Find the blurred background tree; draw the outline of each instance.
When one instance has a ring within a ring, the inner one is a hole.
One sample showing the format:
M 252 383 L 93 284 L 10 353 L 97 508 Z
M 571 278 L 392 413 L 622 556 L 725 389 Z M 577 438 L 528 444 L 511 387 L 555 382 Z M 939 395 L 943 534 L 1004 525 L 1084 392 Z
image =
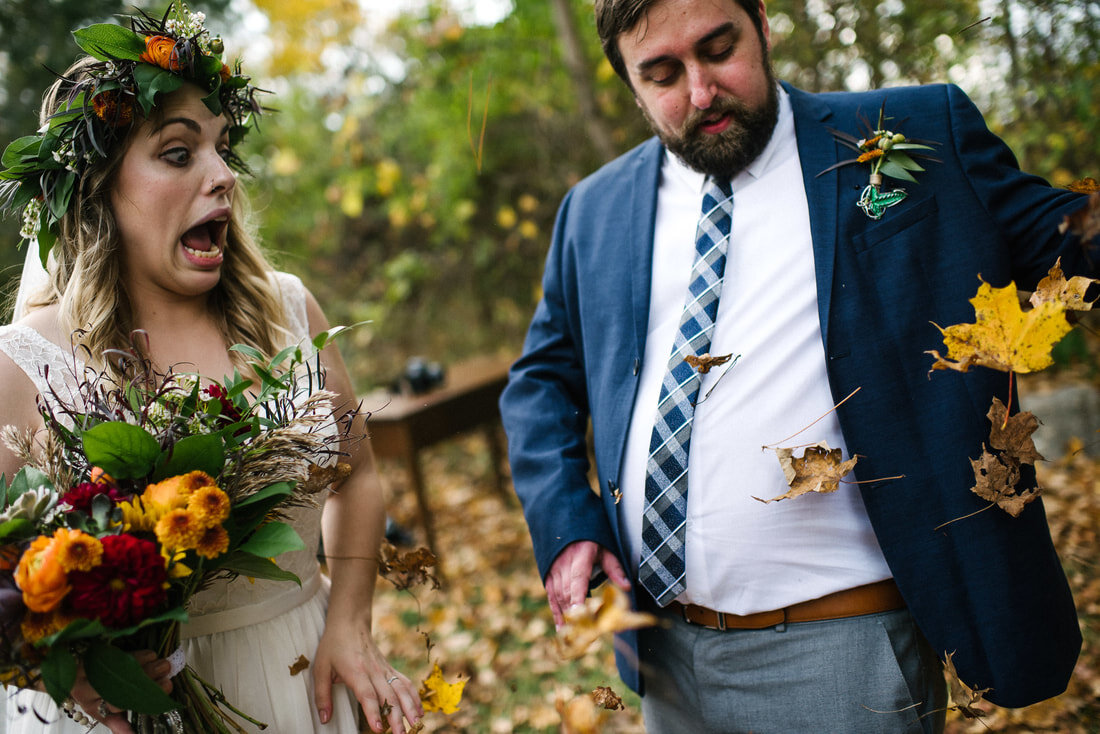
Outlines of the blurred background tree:
M 245 151 L 257 177 L 248 187 L 264 239 L 284 268 L 302 275 L 337 323 L 371 320 L 345 347 L 362 388 L 387 383 L 412 354 L 446 362 L 484 352 L 517 353 L 538 294 L 540 276 L 558 202 L 572 183 L 649 135 L 631 97 L 601 55 L 589 0 L 510 3 L 490 24 L 478 23 L 456 0 L 394 0 L 384 25 L 368 0 L 233 0 L 227 44 L 230 55 L 241 52 L 278 113 L 267 116 Z M 769 4 L 774 60 L 779 76 L 812 91 L 943 81 L 959 83 L 983 109 L 991 125 L 1018 152 L 1023 167 L 1062 185 L 1086 175 L 1100 177 L 1098 77 L 1100 73 L 1100 4 L 1091 0 L 776 0 Z M 64 38 L 68 29 L 122 8 L 111 0 L 6 0 L 0 9 L 0 141 L 6 142 L 31 127 L 35 101 L 49 79 L 41 65 L 63 68 L 72 44 Z M 212 17 L 226 10 L 226 0 L 200 7 Z M 0 235 L 14 242 L 11 220 Z M 224 19 L 212 18 L 213 27 L 228 28 Z

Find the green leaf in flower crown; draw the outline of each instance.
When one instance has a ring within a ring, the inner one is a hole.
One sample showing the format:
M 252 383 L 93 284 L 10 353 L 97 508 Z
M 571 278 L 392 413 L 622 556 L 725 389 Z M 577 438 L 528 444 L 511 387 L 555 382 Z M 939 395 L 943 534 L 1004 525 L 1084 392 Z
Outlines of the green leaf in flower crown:
M 60 178 L 54 191 L 48 202 L 48 207 L 53 217 L 59 220 L 68 209 L 76 179 L 76 173 L 70 172 Z
M 131 654 L 107 643 L 94 641 L 88 647 L 83 657 L 83 662 L 88 681 L 105 700 L 121 709 L 146 714 L 159 714 L 178 708 L 179 704 L 164 692 L 144 671 Z
M 161 452 L 157 440 L 144 429 L 124 422 L 105 422 L 97 425 L 81 434 L 84 452 L 88 460 L 93 466 L 97 466 L 116 479 L 138 478 L 146 476 L 152 471 Z
M 222 569 L 251 578 L 267 579 L 282 581 L 292 581 L 301 586 L 301 581 L 296 575 L 281 568 L 268 558 L 261 557 L 245 552 L 235 551 L 214 560 L 214 562 L 208 567 Z
M 142 37 L 129 29 L 113 24 L 95 24 L 72 32 L 78 46 L 88 54 L 101 61 L 126 60 L 137 61 L 147 48 Z
M 162 461 L 156 468 L 152 477 L 153 481 L 159 481 L 166 478 L 183 474 L 199 469 L 212 477 L 217 477 L 221 472 L 225 462 L 224 442 L 218 434 L 197 434 L 182 438 L 174 444 L 169 453 L 162 455 Z
M 166 70 L 151 64 L 143 63 L 136 66 L 134 70 L 134 77 L 138 90 L 138 101 L 147 117 L 155 104 L 155 98 L 158 93 L 170 93 L 178 90 L 184 81 L 181 77 Z
M 41 136 L 34 135 L 21 137 L 11 142 L 5 149 L 2 158 L 0 158 L 0 164 L 5 168 L 11 168 L 26 158 L 37 158 L 39 149 L 42 142 Z
M 78 668 L 77 661 L 67 645 L 56 645 L 50 647 L 40 667 L 41 676 L 48 693 L 59 705 L 68 697 L 75 682 Z
M 247 541 L 238 548 L 239 551 L 250 553 L 265 558 L 271 558 L 286 552 L 306 549 L 305 545 L 298 533 L 290 526 L 282 522 L 268 522 L 258 528 Z
M 39 230 L 38 237 L 38 244 L 40 260 L 44 269 L 47 268 L 49 252 L 55 244 L 57 235 L 48 226 L 44 226 Z

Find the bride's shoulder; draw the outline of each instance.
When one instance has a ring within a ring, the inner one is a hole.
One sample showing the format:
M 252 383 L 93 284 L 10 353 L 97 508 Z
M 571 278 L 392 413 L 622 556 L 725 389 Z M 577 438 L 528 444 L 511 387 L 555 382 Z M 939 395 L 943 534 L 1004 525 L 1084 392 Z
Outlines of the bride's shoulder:
M 68 340 L 62 338 L 59 320 L 59 306 L 55 303 L 31 311 L 9 326 L 3 328 L 7 330 L 16 330 L 24 332 L 29 329 L 39 336 L 59 346 L 66 344 Z

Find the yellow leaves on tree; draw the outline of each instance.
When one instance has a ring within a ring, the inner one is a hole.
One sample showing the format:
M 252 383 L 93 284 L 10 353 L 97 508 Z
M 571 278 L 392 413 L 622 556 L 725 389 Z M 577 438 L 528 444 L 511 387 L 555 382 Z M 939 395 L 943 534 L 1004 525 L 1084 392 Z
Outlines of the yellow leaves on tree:
M 583 605 L 578 605 L 565 611 L 565 622 L 558 631 L 559 650 L 565 659 L 579 658 L 602 635 L 651 626 L 657 624 L 657 618 L 650 614 L 631 611 L 629 597 L 611 583 L 604 585 L 601 595 L 588 598 Z
M 994 288 L 983 281 L 975 297 L 970 300 L 975 309 L 976 321 L 972 324 L 958 324 L 941 329 L 948 352 L 945 358 L 936 351 L 927 352 L 937 359 L 931 369 L 948 369 L 966 372 L 973 366 L 983 366 L 1003 371 L 1024 373 L 1042 370 L 1052 364 L 1051 349 L 1072 328 L 1066 317 L 1066 310 L 1091 310 L 1092 303 L 1084 300 L 1085 291 L 1095 280 L 1077 276 L 1066 281 L 1058 260 L 1030 298 L 1033 309 L 1022 311 L 1014 282 L 1003 288 Z
M 954 652 L 946 654 L 944 661 L 944 671 L 948 684 L 953 708 L 966 718 L 982 718 L 983 712 L 979 709 L 974 709 L 975 704 L 984 703 L 984 693 L 989 692 L 989 688 L 974 690 L 961 681 L 956 671 L 952 660 Z
M 796 497 L 813 492 L 824 494 L 834 492 L 838 489 L 840 480 L 851 471 L 859 458 L 854 456 L 842 462 L 842 451 L 838 448 L 830 449 L 824 441 L 807 447 L 801 457 L 794 457 L 794 448 L 777 448 L 776 453 L 790 489 L 784 494 L 767 500 L 755 497 L 760 502 L 768 503 Z
M 439 666 L 434 664 L 432 673 L 423 683 L 419 692 L 424 712 L 440 712 L 446 714 L 452 714 L 458 711 L 466 681 L 458 680 L 453 683 L 447 683 Z

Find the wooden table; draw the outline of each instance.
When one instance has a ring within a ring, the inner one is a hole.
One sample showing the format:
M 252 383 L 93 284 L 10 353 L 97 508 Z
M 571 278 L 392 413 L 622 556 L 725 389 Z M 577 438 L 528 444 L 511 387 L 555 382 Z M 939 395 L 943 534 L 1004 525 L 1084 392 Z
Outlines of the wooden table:
M 500 469 L 505 454 L 498 433 L 499 420 L 498 399 L 507 381 L 507 371 L 511 361 L 492 357 L 485 357 L 458 363 L 447 368 L 444 383 L 439 387 L 423 394 L 395 394 L 384 391 L 372 393 L 362 400 L 362 408 L 370 412 L 367 422 L 368 433 L 375 457 L 400 459 L 404 463 L 417 498 L 419 519 L 430 548 L 438 557 L 439 551 L 419 457 L 419 450 L 473 429 L 483 429 L 489 446 L 496 491 L 507 500 L 512 499 Z

